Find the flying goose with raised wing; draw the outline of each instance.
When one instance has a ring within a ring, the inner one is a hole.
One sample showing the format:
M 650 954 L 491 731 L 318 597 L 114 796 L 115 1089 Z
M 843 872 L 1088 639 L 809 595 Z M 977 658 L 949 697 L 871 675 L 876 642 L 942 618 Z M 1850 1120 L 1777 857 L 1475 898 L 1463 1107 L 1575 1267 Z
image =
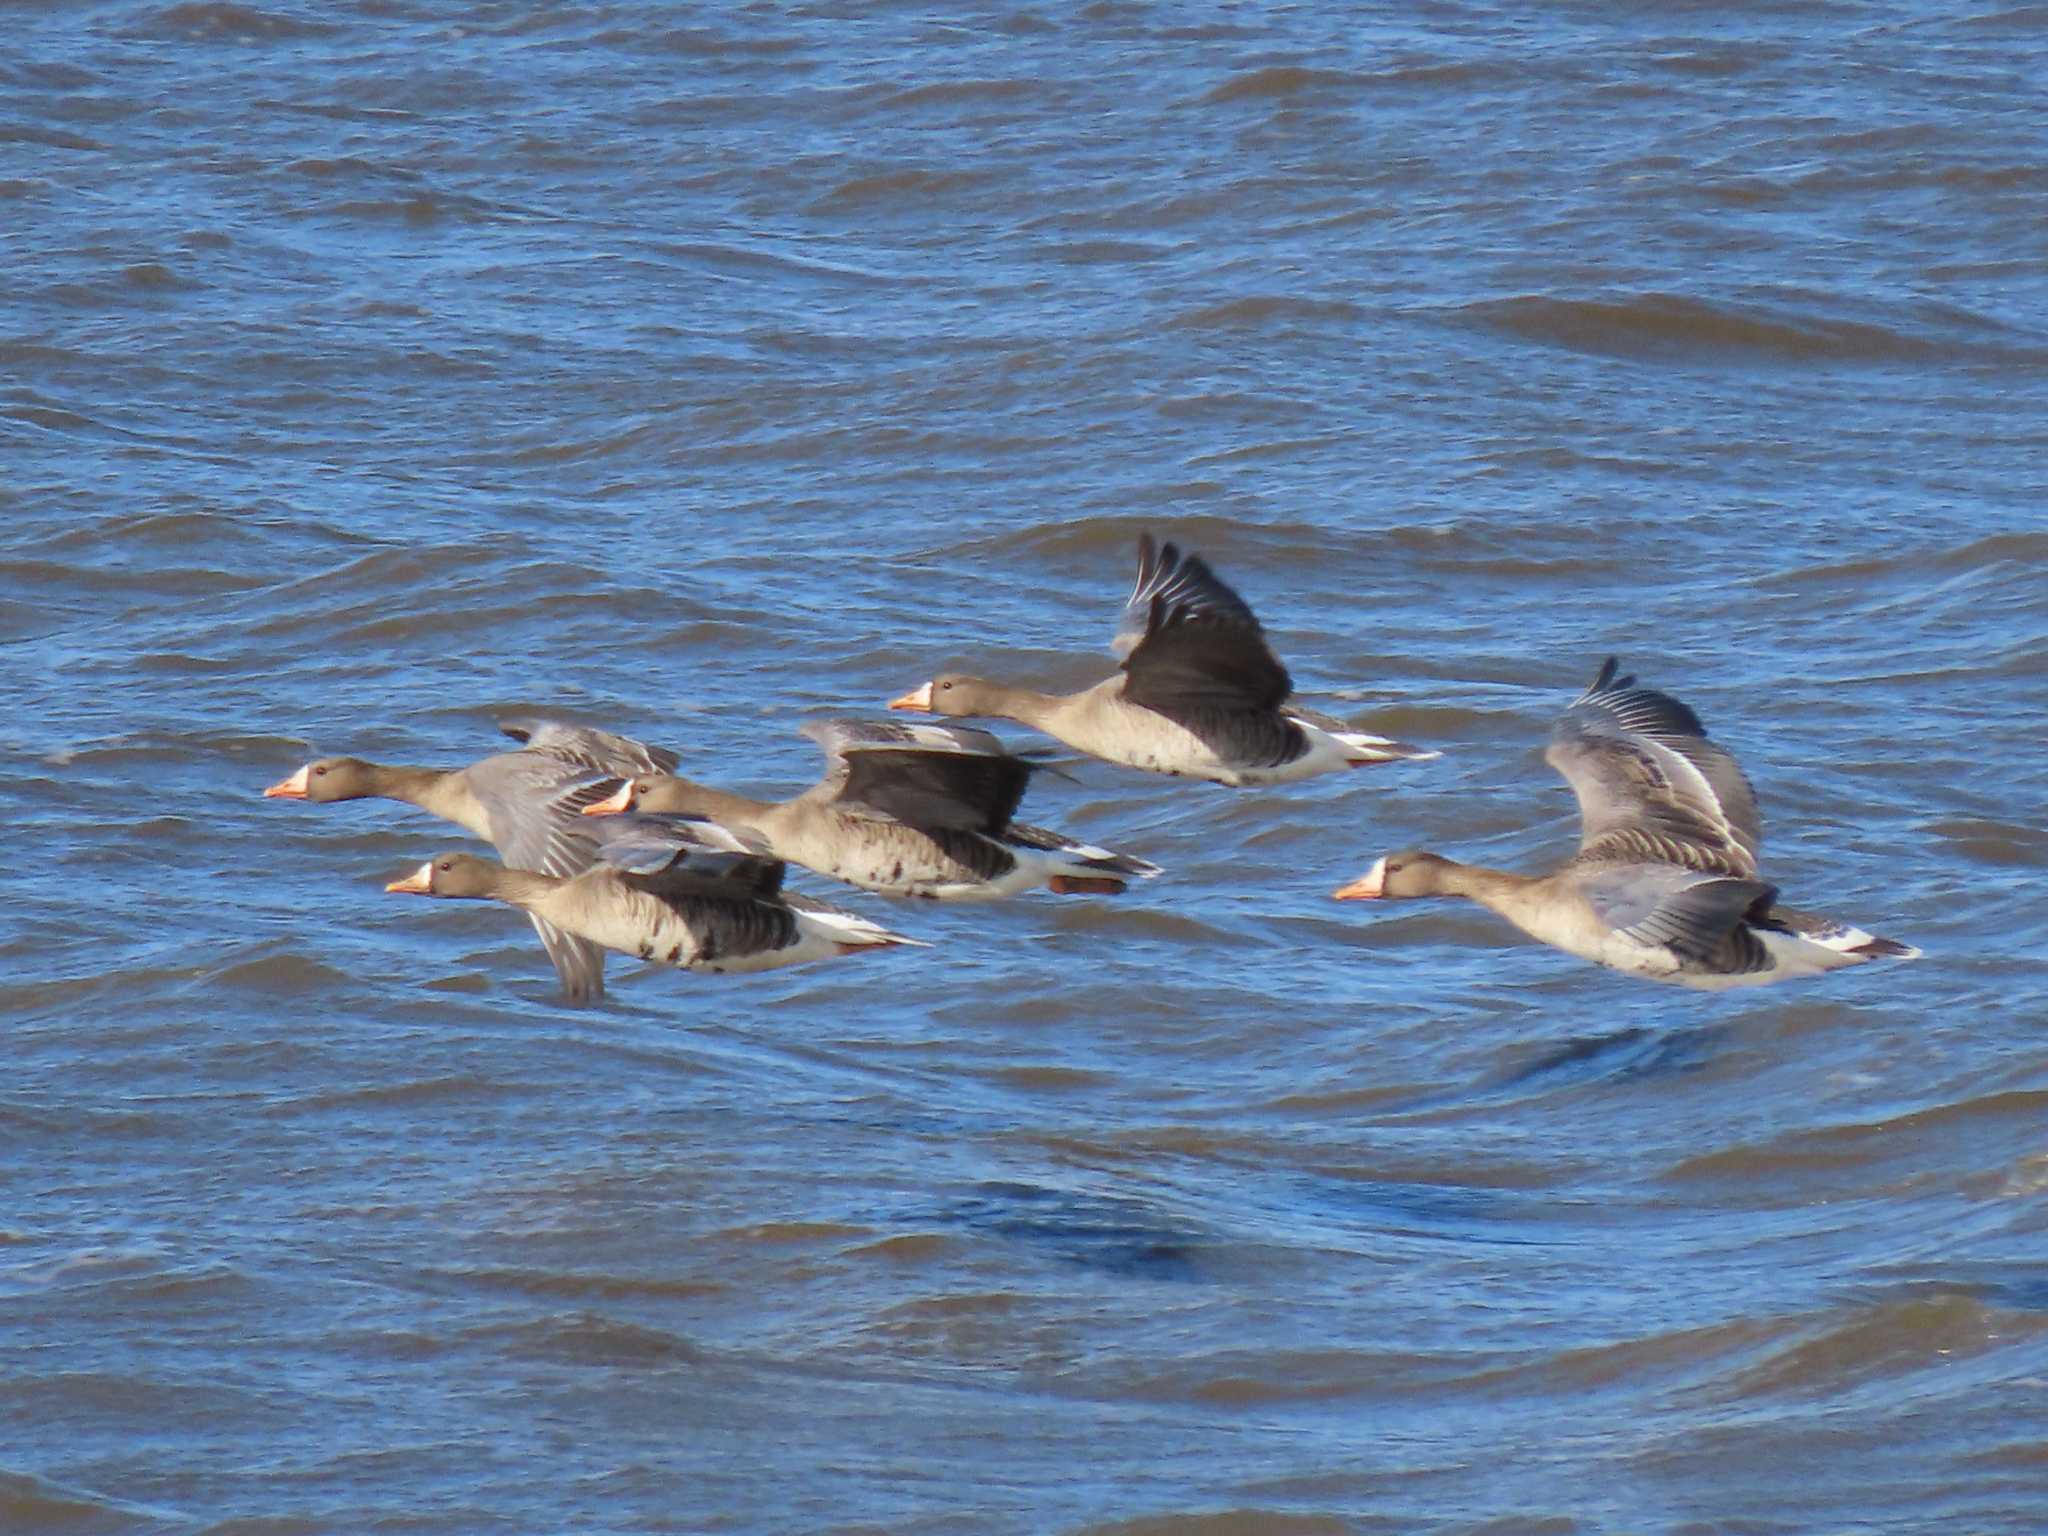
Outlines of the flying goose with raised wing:
M 1296 782 L 1336 768 L 1435 757 L 1437 753 L 1353 729 L 1341 721 L 1291 702 L 1292 682 L 1247 603 L 1200 558 L 1145 534 L 1138 541 L 1139 571 L 1111 649 L 1123 660 L 1119 674 L 1076 694 L 1054 695 L 962 674 L 943 674 L 890 702 L 892 708 L 945 715 L 1007 718 L 1031 726 L 1091 756 L 1141 769 L 1241 787 Z
M 1548 876 L 1529 876 L 1468 865 L 1420 850 L 1388 854 L 1361 877 L 1333 893 L 1339 899 L 1401 899 L 1452 895 L 1476 901 L 1544 943 L 1632 975 L 1710 990 L 1755 985 L 1830 971 L 1880 958 L 1914 959 L 1920 951 L 1842 922 L 1780 907 L 1777 887 L 1759 876 L 1762 824 L 1753 790 L 1732 754 L 1710 739 L 1692 709 L 1668 694 L 1639 686 L 1609 658 L 1592 685 L 1557 720 L 1545 756 L 1573 788 L 1582 813 L 1580 851 Z
M 1160 872 L 1158 866 L 1012 820 L 1038 764 L 1007 752 L 993 735 L 971 728 L 836 719 L 813 722 L 802 728 L 827 754 L 827 770 L 815 786 L 788 801 L 762 801 L 705 786 L 673 773 L 636 775 L 608 798 L 585 806 L 586 816 L 633 810 L 711 817 L 760 850 L 866 889 L 892 895 L 952 900 L 993 899 L 1040 887 L 1062 894 L 1113 894 Z
M 396 799 L 417 806 L 494 845 L 507 867 L 559 877 L 574 876 L 595 864 L 600 840 L 579 814 L 583 807 L 612 793 L 615 779 L 669 770 L 679 762 L 674 754 L 613 733 L 546 719 L 522 718 L 501 721 L 500 728 L 523 746 L 453 770 L 385 765 L 345 755 L 309 762 L 264 791 L 265 797 L 296 799 L 321 804 L 366 798 Z M 603 996 L 603 954 L 598 945 L 567 933 L 536 912 L 532 921 L 570 1002 L 590 1001 Z

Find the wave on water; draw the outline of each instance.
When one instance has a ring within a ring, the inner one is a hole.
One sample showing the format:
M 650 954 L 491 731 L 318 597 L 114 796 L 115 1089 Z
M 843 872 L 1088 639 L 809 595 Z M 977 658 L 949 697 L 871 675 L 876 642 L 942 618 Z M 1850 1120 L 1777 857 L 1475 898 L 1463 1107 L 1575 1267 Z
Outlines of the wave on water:
M 344 25 L 222 0 L 190 0 L 151 12 L 128 24 L 130 35 L 210 41 L 279 42 L 335 35 L 346 30 Z
M 2048 345 L 1986 340 L 1978 326 L 1942 337 L 1908 324 L 1908 314 L 1889 321 L 1841 318 L 1812 310 L 1762 302 L 1713 300 L 1682 293 L 1648 292 L 1615 299 L 1580 299 L 1534 294 L 1476 302 L 1452 311 L 1478 324 L 1526 340 L 1597 354 L 1700 362 L 1759 360 L 1822 364 L 1871 364 L 1941 361 L 2048 367 Z

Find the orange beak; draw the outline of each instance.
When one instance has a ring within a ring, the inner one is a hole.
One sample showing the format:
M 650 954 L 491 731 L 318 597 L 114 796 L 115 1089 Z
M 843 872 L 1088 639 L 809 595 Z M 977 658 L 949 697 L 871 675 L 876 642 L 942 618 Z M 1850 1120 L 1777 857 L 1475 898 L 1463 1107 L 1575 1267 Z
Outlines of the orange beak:
M 931 712 L 931 684 L 928 682 L 915 689 L 889 702 L 888 707 L 895 710 Z
M 634 787 L 631 780 L 626 780 L 614 794 L 605 799 L 583 807 L 580 814 L 590 816 L 615 814 L 631 811 L 634 801 Z
M 432 865 L 430 861 L 420 865 L 412 874 L 402 879 L 387 883 L 384 888 L 387 893 L 402 893 L 431 894 L 431 881 Z
M 1384 894 L 1384 874 L 1386 861 L 1382 857 L 1362 876 L 1332 893 L 1334 900 L 1358 900 L 1381 899 Z
M 305 799 L 307 795 L 310 765 L 305 765 L 286 778 L 262 791 L 265 798 L 288 798 Z

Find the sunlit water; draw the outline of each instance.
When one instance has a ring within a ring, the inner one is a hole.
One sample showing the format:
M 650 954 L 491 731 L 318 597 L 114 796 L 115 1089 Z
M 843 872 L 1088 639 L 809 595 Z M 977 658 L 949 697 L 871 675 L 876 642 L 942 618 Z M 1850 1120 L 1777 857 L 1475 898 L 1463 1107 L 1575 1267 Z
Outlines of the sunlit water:
M 1242 1536 L 1374 1531 L 2038 1531 L 2048 1519 L 2043 673 L 2048 663 L 2048 128 L 2042 10 L 1921 6 L 1431 8 L 1394 20 L 1342 7 L 672 8 L 189 4 L 11 8 L 0 58 L 0 698 L 12 856 L 0 878 L 7 1068 L 0 1117 L 0 1530 L 854 1532 Z M 1065 688 L 1100 678 L 1141 528 L 1197 547 L 1255 604 L 1308 700 L 1445 756 L 1258 793 L 1078 764 L 1034 788 L 1028 815 L 1168 867 L 1129 897 L 939 909 L 852 898 L 937 947 L 746 979 L 614 966 L 605 1007 L 569 1010 L 515 913 L 384 897 L 380 884 L 460 835 L 400 806 L 266 803 L 257 791 L 316 752 L 455 766 L 494 749 L 500 713 L 548 709 L 671 744 L 713 782 L 789 794 L 816 772 L 803 718 L 859 712 L 954 664 Z M 1756 778 L 1786 898 L 1924 946 L 1927 959 L 1758 992 L 1706 997 L 1619 979 L 1523 941 L 1473 908 L 1335 906 L 1326 894 L 1392 846 L 1533 869 L 1573 846 L 1573 801 L 1539 757 L 1547 724 L 1609 655 L 1692 703 Z

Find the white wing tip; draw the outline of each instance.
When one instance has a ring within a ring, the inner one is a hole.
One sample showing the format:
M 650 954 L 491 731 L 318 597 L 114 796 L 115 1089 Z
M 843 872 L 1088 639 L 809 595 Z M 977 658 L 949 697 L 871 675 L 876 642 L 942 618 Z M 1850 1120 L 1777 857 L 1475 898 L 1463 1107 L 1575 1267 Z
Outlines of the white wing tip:
M 1419 747 L 1400 741 L 1360 732 L 1333 733 L 1344 746 L 1351 761 L 1356 764 L 1398 761 L 1427 761 L 1441 758 L 1441 751 Z
M 865 945 L 899 945 L 911 947 L 934 947 L 930 942 L 917 940 L 898 934 L 863 916 L 843 911 L 810 909 L 803 912 L 803 916 L 829 929 L 838 930 L 833 936 L 840 942 Z

